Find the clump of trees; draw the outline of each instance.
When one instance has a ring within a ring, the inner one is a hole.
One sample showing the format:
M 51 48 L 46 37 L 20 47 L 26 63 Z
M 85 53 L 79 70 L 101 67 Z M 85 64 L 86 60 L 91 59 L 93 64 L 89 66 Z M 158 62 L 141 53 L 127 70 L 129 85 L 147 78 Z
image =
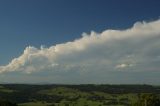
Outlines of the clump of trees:
M 17 106 L 17 104 L 15 103 L 9 102 L 11 101 L 4 100 L 0 100 L 0 106 Z
M 136 104 L 132 105 L 135 106 L 160 106 L 160 99 L 159 95 L 153 94 L 149 93 L 151 94 L 139 94 L 138 97 L 139 98 Z

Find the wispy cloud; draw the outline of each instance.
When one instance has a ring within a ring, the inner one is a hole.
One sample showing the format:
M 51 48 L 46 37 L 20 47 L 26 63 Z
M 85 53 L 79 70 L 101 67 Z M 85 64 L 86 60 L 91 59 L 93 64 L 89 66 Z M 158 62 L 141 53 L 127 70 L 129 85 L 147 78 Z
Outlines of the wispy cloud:
M 45 77 L 46 74 L 51 77 L 48 79 L 53 79 L 58 82 L 60 78 L 61 79 L 72 82 L 74 78 L 76 82 L 77 81 L 84 79 L 89 82 L 101 82 L 106 81 L 113 76 L 117 75 L 116 72 L 121 76 L 124 76 L 119 73 L 127 73 L 129 72 L 138 74 L 154 72 L 155 71 L 160 73 L 160 66 L 160 19 L 152 22 L 138 22 L 133 25 L 133 27 L 125 30 L 106 30 L 101 33 L 92 32 L 89 34 L 84 33 L 81 38 L 73 41 L 60 44 L 54 45 L 48 48 L 42 47 L 39 49 L 32 46 L 27 46 L 22 55 L 17 58 L 13 59 L 8 65 L 4 66 L 0 66 L 0 74 L 6 73 L 6 75 L 9 73 L 20 74 L 20 75 L 24 74 L 28 74 L 36 76 L 40 76 Z M 152 80 L 160 80 L 160 75 L 159 78 Z M 136 79 L 133 78 L 132 81 Z M 97 78 L 96 80 L 93 78 Z M 112 81 L 116 80 L 116 78 Z

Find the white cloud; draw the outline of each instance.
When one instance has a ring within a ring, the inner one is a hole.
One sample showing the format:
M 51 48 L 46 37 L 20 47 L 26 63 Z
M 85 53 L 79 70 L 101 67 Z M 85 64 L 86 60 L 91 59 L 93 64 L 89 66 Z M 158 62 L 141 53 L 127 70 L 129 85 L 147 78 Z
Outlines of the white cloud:
M 30 46 L 26 47 L 22 55 L 17 58 L 13 59 L 8 65 L 4 66 L 0 66 L 0 73 L 14 73 L 21 74 L 26 73 L 40 75 L 42 76 L 46 74 L 57 79 L 53 79 L 56 81 L 63 77 L 64 80 L 73 81 L 73 79 L 77 79 L 77 81 L 83 78 L 89 81 L 90 78 L 91 82 L 93 77 L 105 77 L 104 75 L 108 76 L 109 73 L 113 73 L 118 72 L 117 70 L 121 69 L 125 69 L 125 73 L 128 71 L 138 73 L 136 72 L 156 71 L 154 70 L 147 70 L 151 67 L 155 67 L 151 69 L 160 69 L 160 60 L 156 59 L 160 54 L 160 19 L 152 22 L 139 22 L 135 23 L 133 27 L 125 30 L 106 30 L 101 33 L 91 32 L 91 34 L 85 34 L 87 33 L 82 34 L 82 38 L 73 41 L 60 44 L 54 45 L 48 48 L 41 46 L 40 49 Z M 97 82 L 101 82 L 97 78 Z M 78 78 L 74 78 L 75 75 Z
M 115 67 L 118 68 L 123 68 L 132 67 L 134 65 L 132 64 L 128 64 L 122 63 L 124 64 L 120 64 Z

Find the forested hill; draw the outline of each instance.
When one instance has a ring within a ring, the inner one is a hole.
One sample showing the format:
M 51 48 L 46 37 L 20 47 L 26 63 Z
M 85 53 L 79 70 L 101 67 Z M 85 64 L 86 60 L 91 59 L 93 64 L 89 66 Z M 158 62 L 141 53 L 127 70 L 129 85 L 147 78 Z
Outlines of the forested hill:
M 64 87 L 77 89 L 81 91 L 90 92 L 95 91 L 99 91 L 107 93 L 160 93 L 160 86 L 144 85 L 103 85 L 105 84 L 101 85 L 89 84 L 71 85 L 53 84 L 43 84 L 45 85 L 37 84 L 32 85 L 34 84 L 0 84 L 0 86 L 4 86 L 3 87 L 17 91 L 22 91 L 27 90 L 28 92 L 37 91 L 45 89 L 60 87 Z

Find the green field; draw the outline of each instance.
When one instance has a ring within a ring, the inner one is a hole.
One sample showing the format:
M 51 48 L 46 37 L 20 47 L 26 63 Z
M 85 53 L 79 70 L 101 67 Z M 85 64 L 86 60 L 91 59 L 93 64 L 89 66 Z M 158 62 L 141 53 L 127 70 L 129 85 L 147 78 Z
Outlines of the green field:
M 16 92 L 14 90 L 5 88 L 6 87 L 0 86 L 0 92 L 9 93 L 11 93 Z
M 142 95 L 146 94 L 144 95 L 156 94 L 156 98 L 157 96 L 159 99 L 160 92 L 160 88 L 158 87 L 146 85 L 0 85 L 0 99 L 5 99 L 11 102 L 15 103 L 19 106 L 143 106 L 143 101 L 144 100 L 139 101 L 142 102 L 142 105 L 136 105 L 140 99 Z

